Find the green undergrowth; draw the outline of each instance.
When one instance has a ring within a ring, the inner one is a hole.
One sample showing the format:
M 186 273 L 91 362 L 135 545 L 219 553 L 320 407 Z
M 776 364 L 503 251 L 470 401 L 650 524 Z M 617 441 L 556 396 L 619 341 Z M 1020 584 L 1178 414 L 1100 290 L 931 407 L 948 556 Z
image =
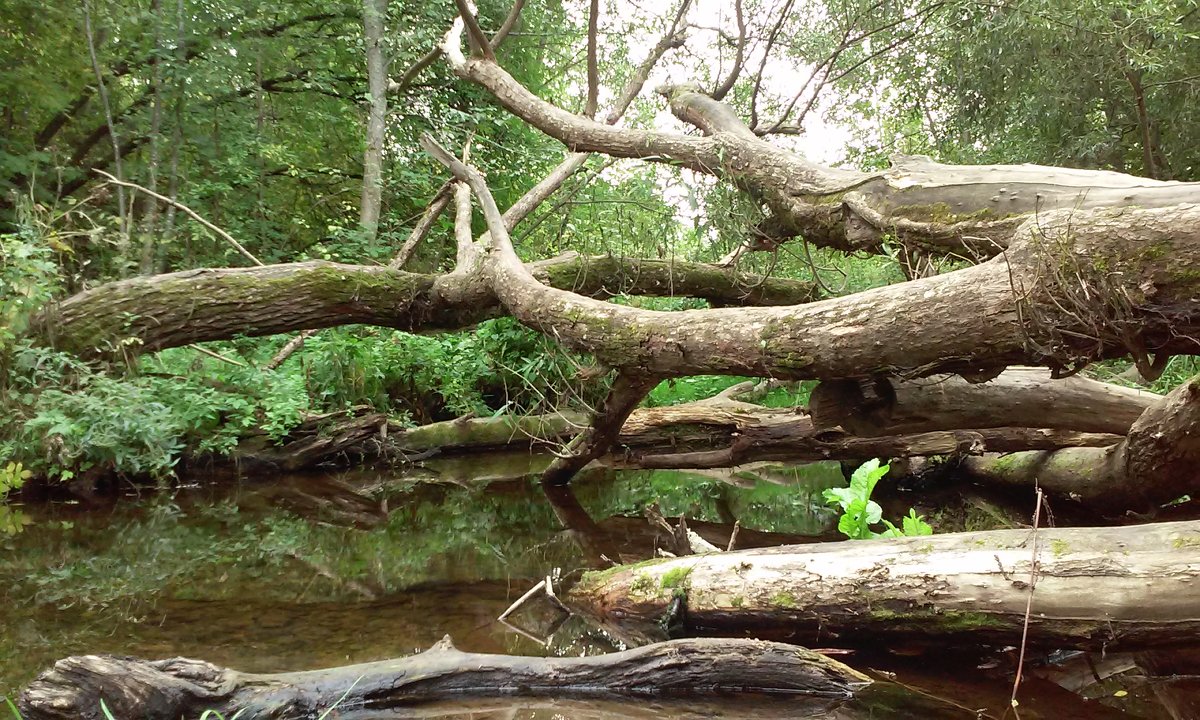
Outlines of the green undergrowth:
M 589 361 L 561 350 L 546 338 L 509 318 L 487 321 L 467 331 L 422 336 L 376 327 L 350 326 L 317 332 L 276 370 L 266 367 L 290 337 L 244 338 L 169 349 L 123 362 L 90 362 L 40 345 L 23 334 L 41 306 L 63 295 L 71 248 L 57 241 L 48 227 L 30 223 L 18 232 L 0 235 L 0 471 L 0 534 L 10 534 L 24 526 L 1 501 L 32 476 L 62 482 L 109 475 L 162 481 L 173 476 L 181 458 L 228 455 L 248 433 L 279 440 L 308 416 L 366 409 L 384 412 L 402 422 L 419 424 L 467 415 L 486 416 L 507 412 L 528 413 L 595 405 L 607 387 L 602 381 L 579 390 L 578 371 Z

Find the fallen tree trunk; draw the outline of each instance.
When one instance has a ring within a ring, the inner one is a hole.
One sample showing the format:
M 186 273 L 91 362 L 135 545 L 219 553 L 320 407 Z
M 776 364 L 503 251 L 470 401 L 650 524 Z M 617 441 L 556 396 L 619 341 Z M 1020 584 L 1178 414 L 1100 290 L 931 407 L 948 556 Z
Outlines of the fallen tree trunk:
M 414 331 L 461 329 L 503 313 L 493 292 L 477 274 L 464 271 L 439 275 L 406 272 L 394 268 L 314 261 L 247 268 L 202 269 L 123 280 L 98 286 L 49 307 L 36 318 L 30 332 L 59 348 L 85 355 L 110 354 L 128 338 L 137 339 L 135 351 L 155 350 L 243 335 L 256 336 L 357 323 Z M 817 296 L 812 283 L 740 273 L 701 263 L 665 260 L 582 256 L 572 253 L 530 265 L 529 270 L 544 283 L 603 299 L 620 293 L 701 297 L 717 305 L 806 303 Z
M 870 682 L 867 677 L 836 661 L 799 647 L 758 641 L 698 639 L 667 642 L 606 655 L 581 658 L 548 658 L 474 654 L 457 651 L 447 638 L 426 652 L 406 658 L 322 670 L 268 675 L 242 673 L 201 661 L 181 658 L 159 661 L 89 655 L 66 658 L 38 677 L 16 700 L 24 720 L 102 720 L 101 698 L 115 717 L 159 719 L 195 717 L 207 710 L 256 718 L 313 718 L 335 706 L 341 711 L 378 712 L 437 700 L 508 696 L 564 698 L 675 697 L 744 692 L 845 699 Z
M 1153 648 L 1189 642 L 1200 627 L 1200 521 L 1121 527 L 991 531 L 869 541 L 853 541 L 712 554 L 657 561 L 586 574 L 568 595 L 568 604 L 632 637 L 655 637 L 669 624 L 689 635 L 745 635 L 821 645 L 891 642 L 1020 645 L 1029 595 L 1033 592 L 1027 639 L 1035 646 L 1117 649 Z
M 875 436 L 970 428 L 1021 427 L 1049 428 L 1124 435 L 1141 414 L 1162 396 L 1153 393 L 1077 376 L 1057 379 L 1045 368 L 1013 367 L 985 382 L 973 383 L 953 374 L 906 380 L 884 380 L 895 394 L 892 398 L 866 397 L 862 385 L 871 390 L 872 381 L 838 380 L 821 383 L 812 391 L 809 407 L 815 425 L 820 428 L 840 427 L 858 436 Z
M 1077 500 L 1090 506 L 1119 512 L 1129 510 L 1148 512 L 1198 490 L 1200 453 L 1200 375 L 1184 383 L 1147 409 L 1132 426 L 1125 440 L 1108 448 L 1067 448 L 1051 452 L 1026 452 L 966 459 L 962 467 L 973 479 L 987 483 L 1026 486 L 1037 485 L 1059 497 Z
M 876 437 L 856 437 L 815 428 L 810 418 L 788 409 L 765 408 L 744 403 L 703 401 L 670 407 L 637 409 L 627 419 L 608 455 L 599 459 L 601 463 L 627 468 L 718 468 L 765 460 L 800 461 L 965 454 L 1079 447 L 1110 447 L 1122 439 L 1118 435 L 1035 428 L 1009 427 L 930 432 Z M 506 416 L 453 420 L 406 429 L 379 413 L 370 412 L 356 417 L 314 419 L 291 432 L 287 440 L 278 446 L 262 436 L 247 439 L 235 454 L 235 460 L 294 470 L 353 459 L 403 461 L 456 453 L 552 447 L 566 440 L 588 424 L 586 415 L 568 412 L 529 416 Z

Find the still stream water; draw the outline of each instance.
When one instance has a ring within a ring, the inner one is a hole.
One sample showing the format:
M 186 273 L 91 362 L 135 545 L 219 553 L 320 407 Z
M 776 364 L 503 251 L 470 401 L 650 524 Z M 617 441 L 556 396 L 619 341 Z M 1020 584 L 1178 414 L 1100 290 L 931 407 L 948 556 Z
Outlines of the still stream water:
M 251 672 L 284 672 L 384 659 L 422 651 L 447 634 L 465 652 L 576 656 L 621 650 L 620 643 L 578 617 L 556 626 L 556 612 L 538 604 L 514 617 L 515 630 L 495 620 L 507 606 L 554 567 L 566 573 L 586 565 L 582 550 L 528 474 L 538 463 L 524 455 L 428 463 L 419 469 L 278 477 L 203 478 L 203 483 L 169 492 L 136 491 L 91 503 L 48 503 L 18 508 L 30 522 L 21 533 L 0 537 L 0 694 L 13 692 L 58 658 L 82 653 L 113 653 L 155 658 L 189 656 Z M 655 533 L 641 515 L 654 502 L 668 518 L 683 515 L 706 539 L 723 546 L 735 518 L 743 524 L 738 547 L 832 539 L 836 517 L 820 501 L 821 490 L 844 483 L 838 465 L 770 466 L 728 475 L 665 471 L 600 472 L 577 480 L 575 495 L 627 562 L 652 555 Z M 839 659 L 887 680 L 851 703 L 814 705 L 765 699 L 690 704 L 512 701 L 425 707 L 408 717 L 538 718 L 698 717 L 961 718 L 1002 717 L 1012 682 L 1009 656 L 976 648 L 943 658 L 907 656 L 904 648 L 862 648 Z M 1093 686 L 1088 694 L 1105 698 L 1081 716 L 1078 696 L 1034 675 L 1027 676 L 1020 718 L 1128 717 L 1168 718 L 1135 670 Z

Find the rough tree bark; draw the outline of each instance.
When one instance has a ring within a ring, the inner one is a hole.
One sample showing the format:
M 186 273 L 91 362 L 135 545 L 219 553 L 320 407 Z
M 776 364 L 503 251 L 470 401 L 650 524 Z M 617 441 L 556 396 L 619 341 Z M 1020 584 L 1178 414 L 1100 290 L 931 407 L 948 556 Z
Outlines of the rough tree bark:
M 108 354 L 124 346 L 149 351 L 241 335 L 254 336 L 355 323 L 371 324 L 413 331 L 460 329 L 503 313 L 494 294 L 479 275 L 466 273 L 439 275 L 415 274 L 389 268 L 314 261 L 252 268 L 200 269 L 110 283 L 79 294 L 46 309 L 34 322 L 32 331 L 58 348 L 89 356 Z M 609 257 L 592 258 L 570 254 L 531 265 L 530 271 L 550 285 L 598 297 L 629 294 L 702 297 L 718 305 L 799 303 L 816 296 L 811 283 L 758 276 L 696 263 Z
M 1200 380 L 1199 376 L 1191 379 L 1151 406 L 1133 423 L 1126 438 L 1118 444 L 1107 448 L 1070 448 L 1049 452 L 1034 452 L 966 459 L 964 466 L 969 475 L 989 482 L 1031 486 L 1035 483 L 1048 492 L 1085 503 L 1092 507 L 1147 512 L 1199 490 L 1197 468 L 1200 462 Z
M 387 59 L 382 46 L 384 34 L 384 22 L 387 12 L 388 0 L 363 0 L 363 22 L 366 51 L 368 86 L 368 113 L 363 168 L 363 183 L 360 206 L 360 225 L 370 246 L 375 244 L 382 202 L 382 172 L 386 127 L 388 80 Z
M 834 660 L 795 646 L 757 641 L 685 640 L 658 644 L 613 654 L 581 658 L 547 658 L 472 654 L 456 651 L 447 638 L 426 652 L 411 657 L 324 670 L 270 675 L 247 674 L 184 657 L 154 662 L 108 656 L 79 656 L 62 660 L 23 690 L 16 703 L 25 720 L 101 720 L 101 697 L 115 717 L 193 718 L 210 709 L 230 718 L 240 710 L 245 718 L 313 718 L 332 707 L 377 713 L 436 700 L 509 696 L 569 698 L 644 697 L 694 697 L 699 693 L 725 694 L 743 692 L 845 700 L 871 682 L 867 677 Z
M 665 615 L 686 634 L 753 635 L 802 643 L 849 644 L 860 642 L 946 642 L 1020 644 L 1033 579 L 1029 640 L 1036 646 L 1102 649 L 1149 648 L 1190 642 L 1199 626 L 1197 578 L 1200 574 L 1200 523 L 1194 521 L 1123 527 L 991 531 L 869 541 L 852 541 L 703 555 L 646 563 L 587 574 L 568 594 L 569 604 L 628 634 L 644 638 L 658 635 Z

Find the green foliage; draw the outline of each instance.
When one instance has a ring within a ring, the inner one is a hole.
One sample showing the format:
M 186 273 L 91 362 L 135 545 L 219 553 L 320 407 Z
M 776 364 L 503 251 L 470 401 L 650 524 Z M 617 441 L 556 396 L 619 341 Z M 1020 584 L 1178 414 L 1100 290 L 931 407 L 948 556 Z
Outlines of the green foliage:
M 896 537 L 932 534 L 932 527 L 911 509 L 908 516 L 904 517 L 900 528 L 882 519 L 882 509 L 871 497 L 875 487 L 890 469 L 890 465 L 881 465 L 879 459 L 873 459 L 858 467 L 852 475 L 849 487 L 826 489 L 823 495 L 829 504 L 841 508 L 842 514 L 837 529 L 851 539 L 857 540 L 884 537 Z M 870 526 L 882 521 L 888 529 L 881 533 L 873 531 Z
M 65 481 L 93 469 L 136 476 L 168 477 L 183 454 L 229 453 L 243 433 L 260 426 L 277 438 L 298 422 L 308 403 L 300 377 L 278 376 L 246 367 L 229 372 L 196 373 L 194 361 L 184 368 L 181 355 L 196 356 L 194 351 L 180 349 L 143 361 L 158 371 L 109 374 L 78 361 L 72 356 L 21 342 L 11 352 L 9 376 L 3 382 L 6 416 L 0 423 L 0 456 L 16 459 L 35 472 Z
M 19 489 L 32 475 L 31 471 L 24 468 L 20 462 L 8 462 L 6 466 L 0 467 L 0 501 L 10 491 Z
M 351 328 L 326 331 L 309 340 L 297 361 L 309 384 L 314 405 L 327 411 L 365 404 L 380 410 L 402 414 L 422 423 L 470 414 L 487 417 L 501 411 L 522 412 L 548 411 L 572 403 L 596 401 L 603 388 L 594 388 L 582 397 L 573 396 L 574 378 L 584 361 L 559 349 L 544 337 L 509 318 L 486 321 L 471 331 L 433 335 L 417 335 L 377 328 Z
M 1194 100 L 1200 68 L 1200 16 L 1186 4 L 1121 0 L 1027 0 L 1017 4 L 936 3 L 922 31 L 846 79 L 842 89 L 853 101 L 839 103 L 833 111 L 858 131 L 861 144 L 854 160 L 865 167 L 882 167 L 891 153 L 926 153 L 952 163 L 1026 162 L 1109 169 L 1163 178 L 1194 179 L 1200 176 L 1200 154 L 1191 140 L 1200 128 L 1200 113 Z M 871 39 L 882 44 L 891 38 L 885 34 Z
M 53 259 L 53 249 L 25 232 L 18 234 L 0 234 L 0 353 L 6 352 L 24 328 L 30 314 L 49 300 L 56 288 L 58 268 Z

